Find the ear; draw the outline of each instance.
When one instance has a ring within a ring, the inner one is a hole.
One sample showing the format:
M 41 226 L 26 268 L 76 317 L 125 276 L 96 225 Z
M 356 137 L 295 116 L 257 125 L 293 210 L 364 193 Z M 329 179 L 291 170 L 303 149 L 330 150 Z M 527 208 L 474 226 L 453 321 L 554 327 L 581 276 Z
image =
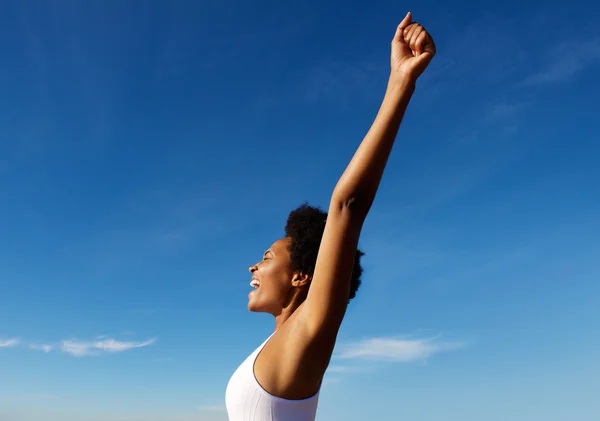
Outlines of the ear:
M 297 272 L 293 275 L 292 282 L 292 286 L 298 288 L 304 287 L 309 285 L 312 279 L 312 276 L 307 274 Z

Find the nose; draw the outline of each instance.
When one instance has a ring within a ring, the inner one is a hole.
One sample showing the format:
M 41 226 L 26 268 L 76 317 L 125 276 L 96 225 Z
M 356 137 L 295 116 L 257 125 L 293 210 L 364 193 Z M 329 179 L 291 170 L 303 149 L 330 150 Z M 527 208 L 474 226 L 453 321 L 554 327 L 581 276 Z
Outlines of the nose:
M 249 267 L 249 272 L 252 273 L 257 270 L 257 265 L 255 264 Z

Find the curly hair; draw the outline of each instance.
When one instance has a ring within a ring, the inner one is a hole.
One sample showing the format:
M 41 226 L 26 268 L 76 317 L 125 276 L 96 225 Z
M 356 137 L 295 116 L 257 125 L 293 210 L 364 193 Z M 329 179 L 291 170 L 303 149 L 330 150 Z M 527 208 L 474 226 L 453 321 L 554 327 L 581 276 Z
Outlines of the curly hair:
M 305 203 L 291 211 L 288 217 L 285 228 L 285 234 L 291 241 L 289 248 L 292 267 L 307 275 L 313 275 L 315 268 L 317 257 L 327 218 L 327 213 L 318 207 L 313 207 Z M 361 257 L 365 254 L 357 248 L 350 284 L 350 291 L 349 300 L 354 298 L 361 283 L 361 277 L 363 270 L 361 263 Z

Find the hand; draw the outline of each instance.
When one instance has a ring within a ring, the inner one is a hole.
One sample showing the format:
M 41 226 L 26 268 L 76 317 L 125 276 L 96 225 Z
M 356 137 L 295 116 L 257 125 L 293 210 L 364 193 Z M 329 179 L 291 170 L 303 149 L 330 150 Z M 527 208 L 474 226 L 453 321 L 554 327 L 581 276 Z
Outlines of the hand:
M 412 14 L 409 12 L 398 27 L 392 43 L 391 60 L 391 67 L 392 75 L 402 77 L 408 76 L 410 80 L 414 82 L 424 71 L 433 58 L 436 52 L 436 48 L 433 40 L 427 31 L 422 26 L 417 23 L 412 23 Z

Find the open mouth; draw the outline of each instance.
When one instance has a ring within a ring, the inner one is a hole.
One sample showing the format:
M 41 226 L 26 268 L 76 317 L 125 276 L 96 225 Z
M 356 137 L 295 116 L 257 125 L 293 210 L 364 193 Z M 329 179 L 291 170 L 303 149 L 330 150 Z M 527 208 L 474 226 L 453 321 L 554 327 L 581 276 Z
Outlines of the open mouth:
M 260 281 L 259 280 L 254 278 L 254 279 L 251 280 L 250 285 L 253 289 L 248 295 L 250 299 L 257 291 L 260 285 Z

